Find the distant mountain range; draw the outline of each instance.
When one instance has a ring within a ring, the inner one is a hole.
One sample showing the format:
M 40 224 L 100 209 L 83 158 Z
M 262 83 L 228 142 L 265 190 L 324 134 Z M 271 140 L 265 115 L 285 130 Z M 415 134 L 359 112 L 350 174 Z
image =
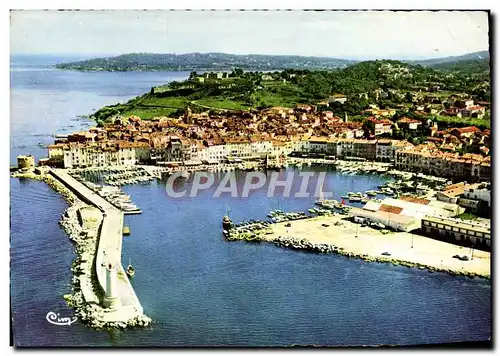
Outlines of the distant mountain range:
M 325 70 L 335 68 L 344 68 L 362 61 L 325 57 L 312 57 L 288 55 L 238 55 L 222 53 L 198 53 L 176 54 L 136 53 L 132 53 L 112 57 L 98 58 L 66 63 L 57 64 L 56 68 L 84 71 L 162 71 L 166 70 L 177 71 L 202 71 L 206 70 L 221 71 L 227 71 L 236 68 L 241 68 L 245 70 L 264 71 L 270 70 L 293 69 Z M 458 56 L 421 60 L 409 60 L 401 61 L 410 64 L 434 67 L 446 63 L 456 63 L 461 61 L 472 60 L 489 61 L 489 51 L 482 51 Z
M 421 60 L 403 61 L 401 62 L 408 62 L 406 63 L 416 64 L 424 66 L 430 66 L 432 67 L 439 64 L 448 63 L 456 63 L 462 61 L 481 60 L 479 61 L 489 60 L 489 51 L 482 51 L 478 52 L 474 52 L 459 56 L 453 56 L 438 58 Z

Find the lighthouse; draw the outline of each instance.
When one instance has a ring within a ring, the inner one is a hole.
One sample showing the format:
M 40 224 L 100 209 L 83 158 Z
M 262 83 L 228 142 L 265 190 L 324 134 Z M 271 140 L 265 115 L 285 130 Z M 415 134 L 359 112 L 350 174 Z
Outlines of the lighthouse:
M 105 265 L 106 271 L 106 287 L 104 301 L 104 307 L 111 309 L 116 309 L 120 304 L 120 300 L 116 294 L 116 274 L 117 272 L 116 267 L 113 263 L 109 262 Z

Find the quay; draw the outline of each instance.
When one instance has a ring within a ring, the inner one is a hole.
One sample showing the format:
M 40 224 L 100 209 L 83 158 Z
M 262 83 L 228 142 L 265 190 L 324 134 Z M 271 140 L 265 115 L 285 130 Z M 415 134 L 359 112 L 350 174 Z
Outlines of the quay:
M 384 262 L 427 270 L 444 272 L 449 274 L 490 279 L 491 271 L 491 264 L 490 253 L 476 249 L 473 253 L 473 257 L 466 262 L 453 257 L 457 255 L 471 255 L 471 248 L 464 247 L 407 232 L 392 232 L 385 234 L 380 231 L 367 226 L 362 226 L 346 219 L 345 215 L 334 214 L 329 216 L 321 216 L 275 223 L 267 223 L 257 222 L 238 228 L 236 224 L 233 228 L 228 217 L 223 219 L 223 226 L 227 240 L 241 240 L 251 242 L 264 242 L 273 243 L 277 246 L 320 253 L 334 253 L 371 262 Z
M 100 302 L 103 312 L 94 316 L 100 318 L 99 322 L 106 324 L 119 323 L 126 324 L 132 320 L 137 320 L 144 316 L 143 309 L 127 276 L 121 262 L 121 254 L 123 234 L 123 213 L 103 198 L 72 177 L 63 169 L 50 169 L 49 173 L 65 186 L 84 202 L 99 209 L 102 214 L 102 222 L 98 232 L 98 245 L 95 258 L 95 268 L 98 284 L 103 292 L 104 296 Z M 84 297 L 87 303 L 97 303 L 89 283 L 82 284 L 81 286 Z

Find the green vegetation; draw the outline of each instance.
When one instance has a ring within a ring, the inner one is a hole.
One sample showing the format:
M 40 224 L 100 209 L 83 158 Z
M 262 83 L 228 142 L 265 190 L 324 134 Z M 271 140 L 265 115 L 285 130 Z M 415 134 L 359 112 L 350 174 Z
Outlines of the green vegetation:
M 203 70 L 230 70 L 236 67 L 248 70 L 271 70 L 292 68 L 311 69 L 327 69 L 346 66 L 357 62 L 356 61 L 324 57 L 318 57 L 263 55 L 239 55 L 220 53 L 202 53 L 172 54 L 132 53 L 113 57 L 93 59 L 56 65 L 57 68 L 84 71 L 180 71 Z
M 209 110 L 214 111 L 234 111 L 266 108 L 275 106 L 292 107 L 299 103 L 316 104 L 329 101 L 329 105 L 318 105 L 318 110 L 331 110 L 336 115 L 342 117 L 347 114 L 355 121 L 363 122 L 365 117 L 361 112 L 371 104 L 376 104 L 381 108 L 398 108 L 393 119 L 405 116 L 436 120 L 441 127 L 476 125 L 480 128 L 490 128 L 490 118 L 464 118 L 429 115 L 417 115 L 412 110 L 412 105 L 421 105 L 426 96 L 437 97 L 431 106 L 438 110 L 442 108 L 441 102 L 454 93 L 468 93 L 476 100 L 489 100 L 490 94 L 489 73 L 480 71 L 472 74 L 468 73 L 441 71 L 419 65 L 415 66 L 396 61 L 378 60 L 359 63 L 346 68 L 323 71 L 314 71 L 289 69 L 278 72 L 245 72 L 240 68 L 234 69 L 228 76 L 221 79 L 199 75 L 195 72 L 191 72 L 189 79 L 183 82 L 174 82 L 154 88 L 150 92 L 122 104 L 113 105 L 102 108 L 93 115 L 97 122 L 101 124 L 117 115 L 137 115 L 144 119 L 149 119 L 156 116 L 180 116 L 188 106 L 195 112 Z M 346 103 L 334 102 L 332 98 L 333 94 L 344 94 L 347 98 Z M 438 85 L 443 91 L 429 91 L 433 85 Z
M 342 68 L 359 62 L 359 61 L 325 57 L 310 57 L 287 55 L 238 55 L 222 53 L 196 53 L 178 54 L 133 53 L 113 57 L 99 58 L 68 63 L 63 63 L 56 65 L 57 68 L 84 71 L 181 71 L 204 70 L 224 70 L 228 71 L 237 68 L 254 71 L 261 70 L 300 69 L 319 70 L 329 70 L 333 68 Z M 444 63 L 454 63 L 474 60 L 489 59 L 489 51 L 482 51 L 459 56 L 430 59 L 426 60 L 404 61 L 409 64 L 425 66 L 438 66 Z
M 432 68 L 441 70 L 446 71 L 455 71 L 459 72 L 472 74 L 473 73 L 487 72 L 488 74 L 490 71 L 489 58 L 481 59 L 469 60 L 451 63 L 443 63 L 437 64 L 432 66 Z
M 463 213 L 457 216 L 457 217 L 463 220 L 477 220 L 478 218 L 477 216 L 471 213 Z
M 198 106 L 202 108 L 213 108 L 225 110 L 248 110 L 252 108 L 252 106 L 246 104 L 241 102 L 236 101 L 222 97 L 209 97 L 211 98 L 202 99 L 191 102 L 194 106 Z
M 441 129 L 453 127 L 475 126 L 481 129 L 491 129 L 491 122 L 488 117 L 484 117 L 480 119 L 478 118 L 465 117 L 459 118 L 461 117 L 439 116 L 431 116 L 438 124 Z

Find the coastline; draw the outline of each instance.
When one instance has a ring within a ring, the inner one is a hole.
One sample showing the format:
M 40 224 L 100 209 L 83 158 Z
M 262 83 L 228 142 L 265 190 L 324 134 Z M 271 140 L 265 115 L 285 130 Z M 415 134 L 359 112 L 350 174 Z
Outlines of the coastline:
M 15 342 L 20 346 L 52 345 L 56 346 L 135 347 L 148 344 L 163 347 L 230 343 L 251 346 L 267 341 L 267 345 L 346 345 L 407 344 L 485 340 L 491 336 L 491 281 L 480 278 L 469 279 L 448 274 L 388 265 L 367 263 L 363 254 L 353 257 L 339 248 L 336 256 L 305 250 L 285 250 L 268 242 L 262 245 L 228 241 L 221 235 L 220 218 L 228 211 L 233 221 L 264 218 L 271 209 L 300 210 L 316 207 L 298 199 L 265 198 L 257 194 L 251 195 L 247 202 L 236 199 L 209 199 L 213 189 L 206 189 L 204 197 L 174 202 L 164 195 L 168 175 L 158 172 L 167 169 L 152 165 L 151 171 L 163 179 L 146 184 L 125 185 L 121 190 L 143 209 L 143 215 L 124 216 L 132 234 L 123 239 L 123 268 L 131 261 L 137 272 L 132 282 L 148 316 L 155 319 L 151 328 L 122 331 L 114 330 L 108 335 L 83 324 L 79 317 L 72 327 L 49 325 L 45 320 L 43 303 L 62 316 L 76 318 L 75 309 L 67 307 L 62 295 L 71 293 L 76 247 L 57 225 L 70 206 L 47 185 L 22 178 L 11 181 L 11 294 Z M 11 165 L 16 166 L 16 155 L 33 154 L 36 160 L 47 156 L 47 146 L 66 133 L 85 131 L 97 125 L 95 118 L 80 120 L 77 114 L 90 113 L 115 103 L 123 103 L 171 80 L 183 81 L 184 73 L 155 71 L 127 72 L 53 70 L 38 65 L 39 55 L 12 66 Z M 288 167 L 295 172 L 327 170 L 327 183 L 334 182 L 334 198 L 339 199 L 344 191 L 365 192 L 369 189 L 379 190 L 379 177 L 392 181 L 391 173 L 367 175 L 361 172 L 351 175 L 316 166 L 314 160 L 300 157 L 296 161 L 303 161 L 303 168 Z M 188 179 L 184 174 L 175 182 L 187 187 L 194 179 L 192 171 Z M 236 171 L 237 184 L 243 181 L 246 172 Z M 101 184 L 101 172 L 88 180 Z M 216 183 L 226 175 L 219 171 L 214 177 Z M 30 100 L 36 88 L 41 100 Z M 359 105 L 358 100 L 348 98 L 348 105 Z M 78 86 L 78 96 L 67 88 Z M 445 101 L 446 89 L 437 95 Z M 154 110 L 145 110 L 146 121 Z M 264 172 L 268 180 L 274 171 Z M 306 167 L 306 161 L 312 161 L 313 167 Z M 30 281 L 27 292 L 23 281 Z M 196 114 L 204 111 L 191 107 Z
M 425 269 L 431 272 L 440 272 L 473 278 L 491 279 L 491 264 L 490 253 L 479 250 L 474 250 L 472 259 L 468 261 L 461 261 L 451 256 L 457 255 L 470 255 L 471 249 L 410 233 L 398 232 L 383 234 L 378 230 L 368 227 L 362 227 L 352 222 L 345 220 L 345 215 L 332 215 L 270 224 L 270 229 L 266 231 L 260 231 L 253 237 L 242 235 L 229 234 L 228 240 L 239 240 L 251 242 L 259 242 L 274 243 L 276 246 L 318 253 L 333 253 L 370 262 L 391 263 L 395 265 Z M 384 255 L 387 251 L 391 255 Z
M 460 276 L 490 280 L 490 253 L 476 250 L 471 261 L 460 261 L 451 256 L 456 255 L 468 255 L 470 249 L 409 233 L 393 232 L 386 234 L 369 227 L 362 227 L 345 219 L 345 215 L 334 214 L 330 216 L 322 216 L 270 224 L 272 231 L 258 231 L 255 237 L 229 235 L 227 240 L 241 240 L 251 242 L 262 242 L 273 243 L 278 246 L 317 253 L 333 253 L 350 258 L 355 258 L 370 262 L 388 263 Z M 148 326 L 152 320 L 143 314 L 125 321 L 106 321 L 106 310 L 99 305 L 104 295 L 95 267 L 97 263 L 100 231 L 103 221 L 102 213 L 92 231 L 83 228 L 78 218 L 78 212 L 82 209 L 95 207 L 82 201 L 57 178 L 41 170 L 40 174 L 32 172 L 23 173 L 17 172 L 11 173 L 12 177 L 37 179 L 44 182 L 64 197 L 68 204 L 68 208 L 63 215 L 60 224 L 76 246 L 75 252 L 77 256 L 73 262 L 71 269 L 73 273 L 71 293 L 64 296 L 67 304 L 75 309 L 75 315 L 85 324 L 95 329 L 112 328 L 125 328 L 131 326 Z M 160 167 L 143 167 L 151 177 L 160 178 Z M 385 166 L 385 164 L 372 162 L 368 163 L 358 163 L 356 170 L 364 171 L 363 166 Z M 313 163 L 342 165 L 344 161 L 327 162 L 322 160 Z M 390 171 L 383 172 L 392 176 Z M 384 254 L 389 251 L 390 257 Z
M 106 310 L 99 305 L 104 296 L 104 292 L 100 286 L 95 268 L 99 238 L 99 231 L 102 220 L 102 215 L 94 223 L 92 227 L 84 229 L 78 219 L 78 210 L 92 208 L 92 206 L 82 201 L 59 181 L 49 174 L 38 174 L 31 172 L 22 173 L 16 172 L 11 174 L 11 178 L 27 178 L 44 182 L 67 201 L 68 207 L 64 212 L 59 223 L 70 239 L 75 245 L 75 251 L 76 257 L 72 263 L 71 270 L 73 274 L 71 285 L 71 293 L 65 294 L 63 298 L 67 304 L 75 310 L 75 315 L 85 325 L 94 329 L 108 329 L 119 328 L 124 329 L 128 327 L 147 326 L 151 323 L 151 319 L 144 315 L 129 319 L 125 322 L 105 321 Z

